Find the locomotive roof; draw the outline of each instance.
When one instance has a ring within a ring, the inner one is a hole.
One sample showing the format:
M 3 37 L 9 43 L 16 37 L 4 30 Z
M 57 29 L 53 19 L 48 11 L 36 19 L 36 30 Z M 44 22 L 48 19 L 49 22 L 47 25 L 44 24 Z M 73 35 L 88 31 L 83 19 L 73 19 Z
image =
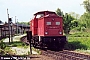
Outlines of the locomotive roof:
M 51 14 L 49 13 L 57 14 L 55 12 L 49 11 L 41 11 L 36 13 L 33 15 L 41 14 L 45 14 L 46 13 Z

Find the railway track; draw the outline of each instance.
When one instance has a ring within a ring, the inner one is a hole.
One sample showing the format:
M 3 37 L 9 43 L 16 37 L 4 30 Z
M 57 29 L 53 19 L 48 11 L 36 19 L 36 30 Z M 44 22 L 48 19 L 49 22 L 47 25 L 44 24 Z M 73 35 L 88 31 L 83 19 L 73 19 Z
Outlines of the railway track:
M 56 60 L 90 60 L 90 55 L 88 55 L 77 53 L 73 51 L 63 50 L 65 51 L 57 51 L 45 50 L 41 50 L 42 54 L 40 55 L 44 55 L 50 57 L 51 57 Z M 25 37 L 23 37 L 22 40 L 24 43 L 27 43 L 27 41 Z
M 24 36 L 20 38 L 20 41 L 26 44 L 27 45 L 29 45 L 30 44 L 27 39 L 27 36 Z
M 61 60 L 59 59 L 64 60 L 90 60 L 90 56 L 88 55 L 77 53 L 65 50 L 63 51 L 59 51 L 59 52 L 47 50 L 47 51 L 42 50 L 42 55 L 46 55 L 47 56 L 52 57 L 56 60 Z

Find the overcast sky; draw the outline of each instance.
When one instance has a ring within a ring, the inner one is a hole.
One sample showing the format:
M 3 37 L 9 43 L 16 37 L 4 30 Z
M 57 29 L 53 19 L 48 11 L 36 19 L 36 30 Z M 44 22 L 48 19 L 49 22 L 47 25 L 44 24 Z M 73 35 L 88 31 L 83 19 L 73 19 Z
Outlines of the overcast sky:
M 7 21 L 7 9 L 8 7 L 8 11 L 10 15 L 10 17 L 12 17 L 14 23 L 15 20 L 15 16 L 18 16 L 16 18 L 17 18 L 19 22 L 23 22 L 21 21 L 26 22 L 30 21 L 30 20 L 33 16 L 33 14 L 39 11 L 43 11 L 41 10 L 45 11 L 44 10 L 56 11 L 57 8 L 59 8 L 64 12 L 68 12 L 66 13 L 73 12 L 77 13 L 81 15 L 85 12 L 85 11 L 84 7 L 79 4 L 82 4 L 83 0 L 0 0 L 0 20 L 4 21 L 3 22 Z

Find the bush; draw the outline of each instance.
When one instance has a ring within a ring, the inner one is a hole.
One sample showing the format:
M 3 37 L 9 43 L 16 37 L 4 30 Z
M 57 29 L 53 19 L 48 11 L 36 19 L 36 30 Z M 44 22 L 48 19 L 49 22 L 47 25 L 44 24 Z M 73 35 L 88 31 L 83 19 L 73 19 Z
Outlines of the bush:
M 81 27 L 81 31 L 85 32 L 86 28 L 85 27 Z
M 0 43 L 0 47 L 1 49 L 5 49 L 6 45 L 7 46 L 2 40 Z
M 14 47 L 21 46 L 25 46 L 25 43 L 18 41 L 17 41 L 10 44 Z

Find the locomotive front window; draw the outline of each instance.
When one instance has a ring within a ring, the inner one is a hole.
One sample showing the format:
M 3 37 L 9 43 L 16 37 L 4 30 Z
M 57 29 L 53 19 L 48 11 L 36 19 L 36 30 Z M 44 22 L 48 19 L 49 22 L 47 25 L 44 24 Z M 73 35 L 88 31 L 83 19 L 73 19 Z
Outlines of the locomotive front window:
M 60 25 L 60 22 L 56 22 L 56 25 Z
M 43 17 L 45 15 L 43 14 L 39 14 L 35 17 L 38 18 Z
M 51 22 L 46 22 L 46 25 L 51 25 Z

